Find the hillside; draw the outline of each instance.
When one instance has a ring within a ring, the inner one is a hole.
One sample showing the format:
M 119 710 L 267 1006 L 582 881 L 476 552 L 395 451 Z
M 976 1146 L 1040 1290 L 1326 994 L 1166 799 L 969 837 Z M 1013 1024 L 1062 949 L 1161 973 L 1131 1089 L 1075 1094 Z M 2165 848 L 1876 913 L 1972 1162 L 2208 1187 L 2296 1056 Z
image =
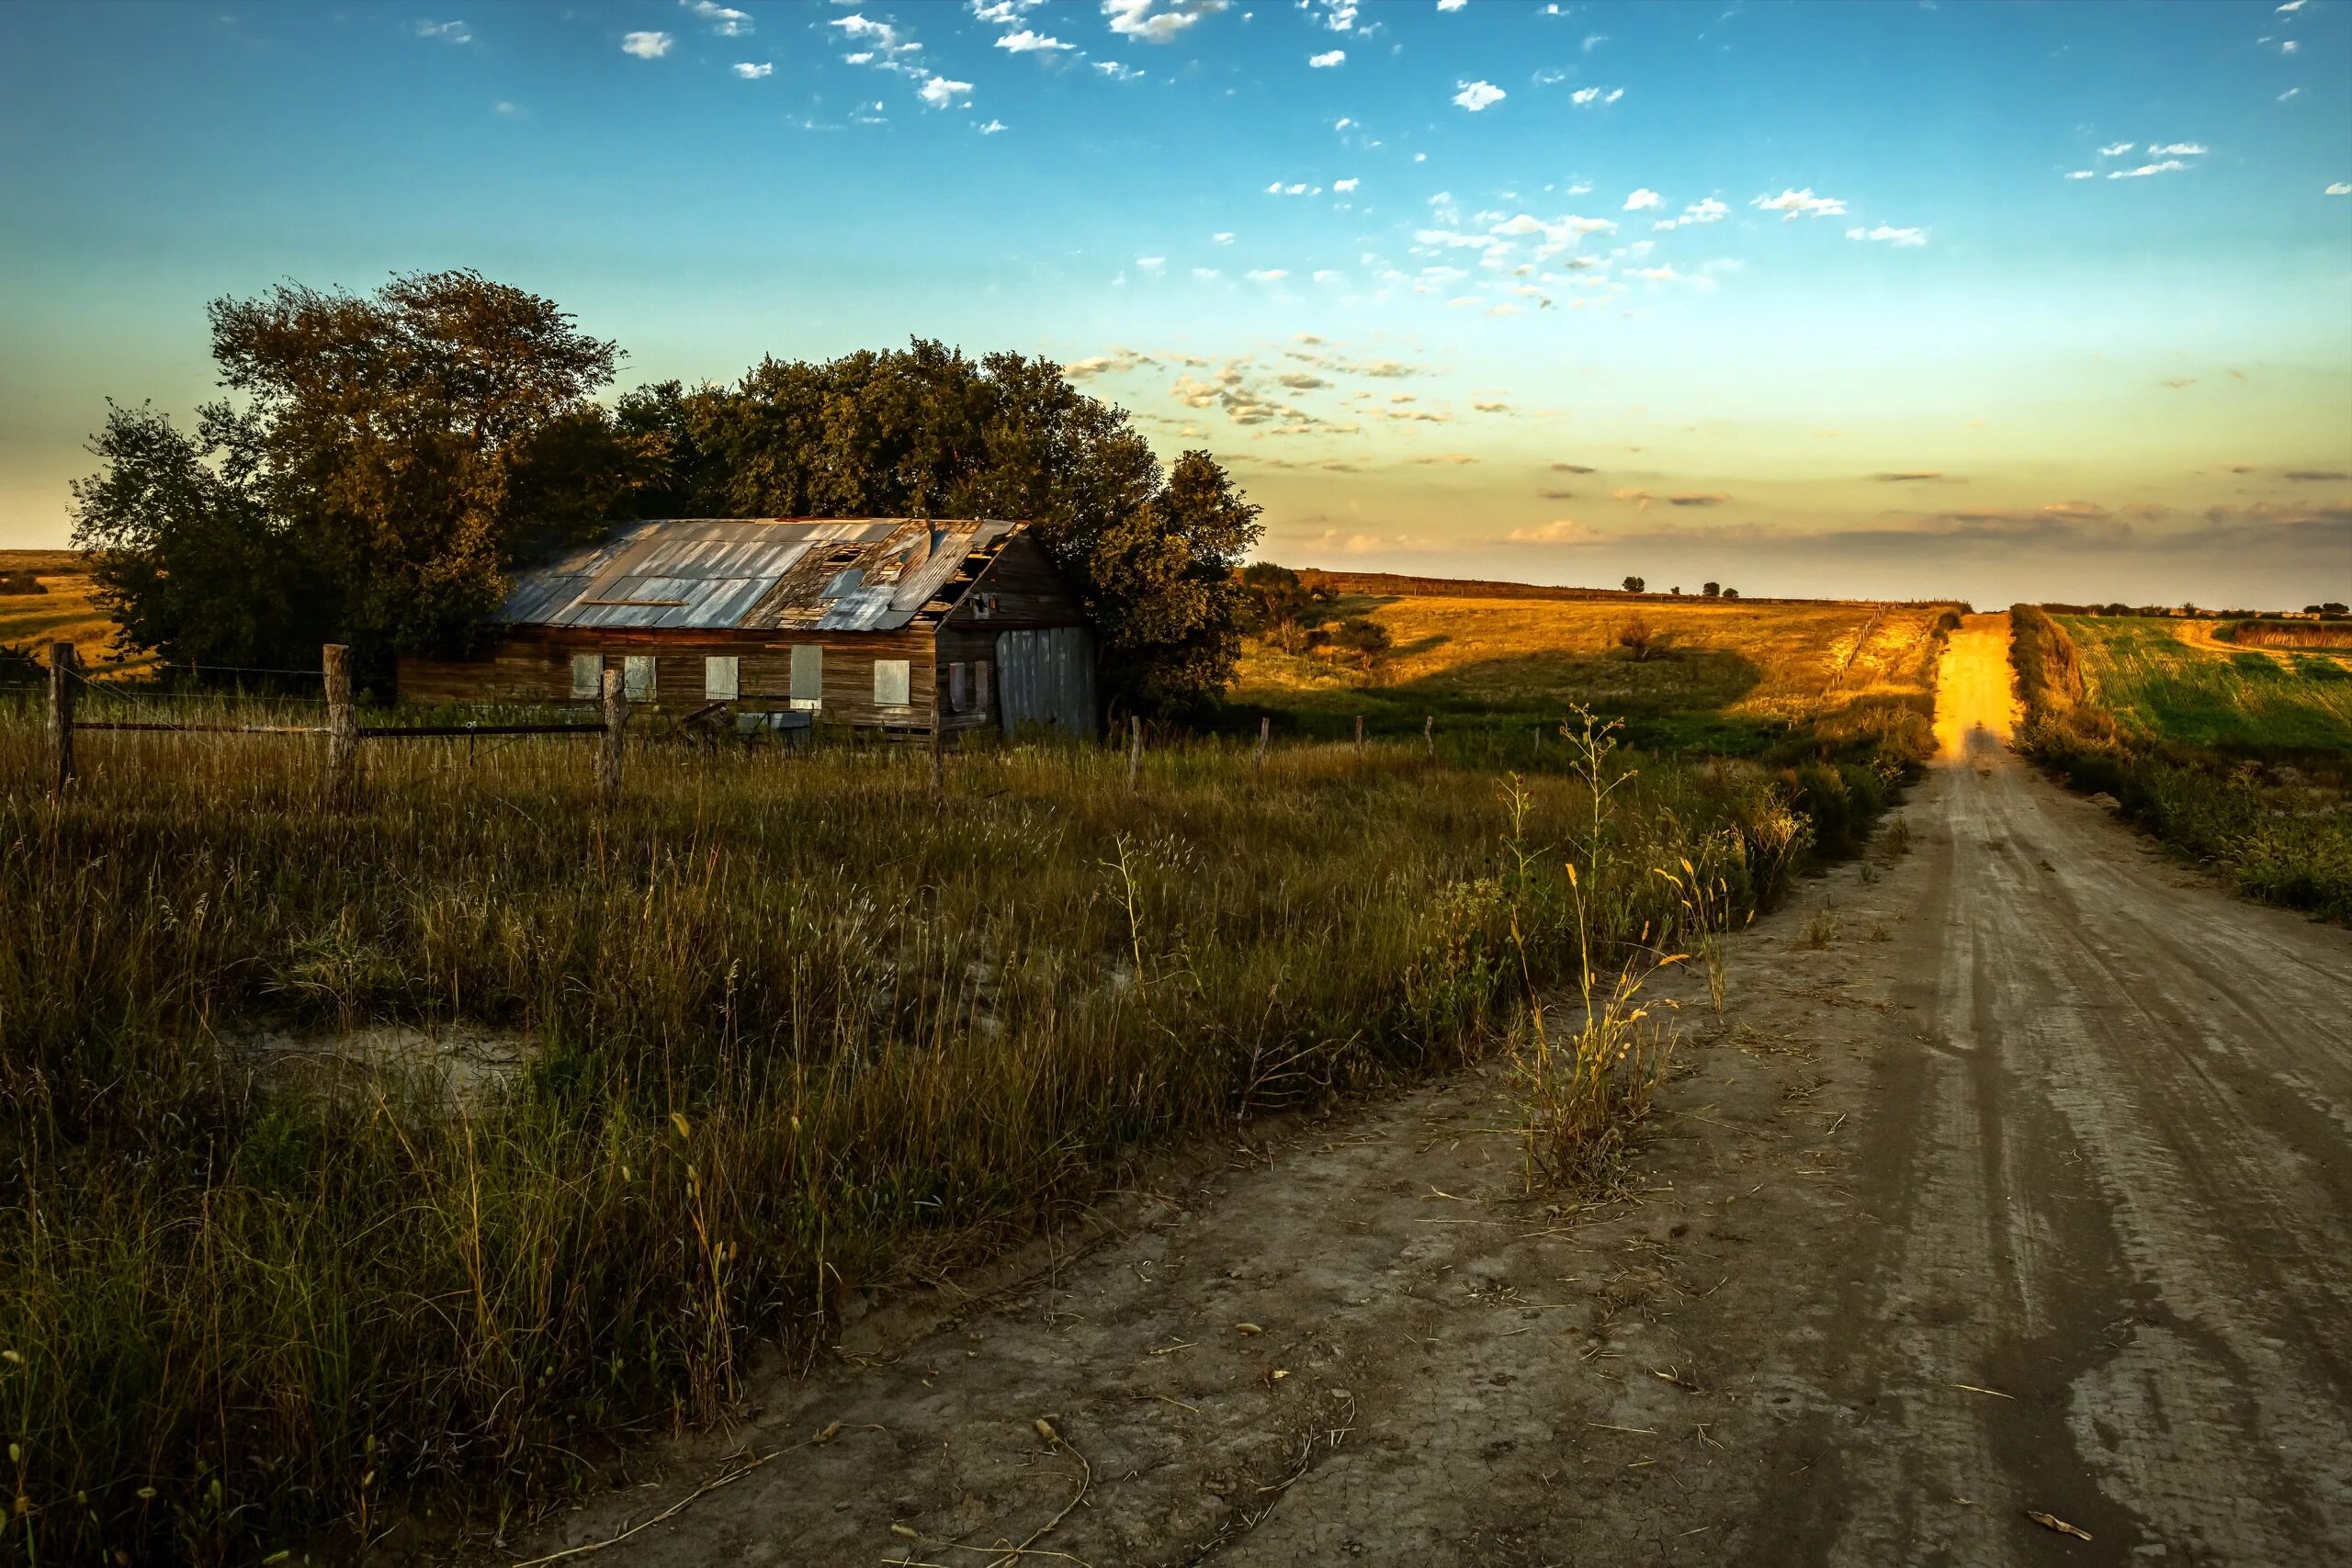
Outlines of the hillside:
M 0 579 L 28 570 L 46 592 L 34 594 L 0 593 L 0 645 L 41 649 L 60 637 L 73 642 L 83 663 L 87 667 L 115 666 L 111 644 L 117 629 L 114 622 L 94 600 L 93 586 L 81 553 L 68 550 L 0 550 Z M 118 666 L 124 671 L 142 670 L 152 661 L 138 658 Z

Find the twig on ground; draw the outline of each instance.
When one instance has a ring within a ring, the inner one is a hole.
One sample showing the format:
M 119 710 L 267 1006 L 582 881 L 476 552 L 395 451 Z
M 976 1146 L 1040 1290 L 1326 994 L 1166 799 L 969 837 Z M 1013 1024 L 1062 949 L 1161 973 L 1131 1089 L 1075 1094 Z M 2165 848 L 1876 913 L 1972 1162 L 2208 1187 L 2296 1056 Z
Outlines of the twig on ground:
M 608 1538 L 571 1547 L 548 1554 L 512 1564 L 510 1568 L 541 1568 L 545 1565 L 599 1551 L 631 1538 L 642 1530 L 673 1518 L 705 1495 L 729 1484 L 765 1464 L 786 1450 L 778 1450 L 754 1459 L 729 1473 L 707 1482 L 661 1512 Z

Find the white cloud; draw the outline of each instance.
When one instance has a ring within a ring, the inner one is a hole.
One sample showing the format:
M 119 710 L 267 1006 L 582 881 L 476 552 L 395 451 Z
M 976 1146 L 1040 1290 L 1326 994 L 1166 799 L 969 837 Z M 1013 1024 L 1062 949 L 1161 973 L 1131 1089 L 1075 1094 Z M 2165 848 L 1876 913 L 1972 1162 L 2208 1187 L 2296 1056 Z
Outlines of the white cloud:
M 993 119 L 976 128 L 980 135 L 987 136 L 1001 133 L 1009 128 L 1001 119 Z
M 1233 243 L 1236 237 L 1234 231 L 1217 231 L 1211 236 L 1213 243 L 1219 245 L 1229 245 Z
M 2275 9 L 2277 14 L 2289 15 L 2301 10 L 2306 3 L 2306 0 L 2285 0 L 2285 3 L 2278 5 Z
M 1166 44 L 1205 17 L 1227 9 L 1227 0 L 1102 0 L 1102 9 L 1114 34 L 1156 44 Z
M 1659 193 L 1645 187 L 1636 189 L 1627 197 L 1623 209 L 1628 211 L 1643 210 L 1657 209 L 1662 205 L 1662 197 Z
M 2283 103 L 2290 100 L 2299 96 L 2301 90 L 2300 87 L 2291 87 L 2278 95 L 2276 101 Z
M 2143 164 L 2129 169 L 2110 171 L 2107 177 L 2111 180 L 2151 176 L 2171 172 L 2183 171 L 2190 166 L 2177 159 L 2165 159 L 2160 162 Z
M 1896 228 L 1882 223 L 1873 228 L 1854 227 L 1845 231 L 1849 240 L 1884 243 L 1899 248 L 1924 247 L 1927 243 L 1926 231 L 1918 227 Z
M 1360 182 L 1355 176 L 1333 181 L 1332 188 L 1334 191 L 1340 193 L 1351 193 L 1357 189 Z
M 2333 197 L 2352 196 L 2352 183 L 2343 182 L 2335 182 L 2324 187 L 2324 195 Z
M 2132 152 L 2135 144 L 2127 141 L 2100 147 L 2098 151 L 2098 155 L 2103 158 L 2119 156 Z
M 1659 220 L 1652 225 L 1655 231 L 1666 231 L 1684 226 L 1714 223 L 1726 217 L 1729 209 L 1726 204 L 1709 197 L 1688 206 L 1679 217 Z
M 1846 206 L 1842 199 L 1815 196 L 1809 186 L 1802 190 L 1785 189 L 1777 197 L 1760 196 L 1753 199 L 1752 205 L 1763 210 L 1782 212 L 1786 220 L 1793 220 L 1804 216 L 1823 217 L 1846 215 Z
M 2097 178 L 2097 171 L 2086 169 L 2069 172 L 2064 177 L 2070 180 L 2086 180 Z
M 1318 284 L 1329 284 L 1341 281 L 1343 276 L 1340 271 L 1329 269 L 1318 269 L 1312 273 L 1312 280 Z
M 1046 52 L 1068 50 L 1073 47 L 1057 39 L 1024 28 L 996 39 L 995 47 L 1013 53 Z
M 699 19 L 708 24 L 714 32 L 723 37 L 738 37 L 747 35 L 753 31 L 752 18 L 745 12 L 717 4 L 712 0 L 680 0 L 680 5 Z
M 1321 187 L 1302 182 L 1288 184 L 1278 181 L 1270 184 L 1265 194 L 1276 196 L 1303 197 L 1321 194 Z
M 2208 153 L 2210 149 L 2204 145 L 2188 142 L 2165 144 L 2151 144 L 2148 149 L 2149 153 L 2154 157 L 2180 156 L 2197 156 Z
M 1504 90 L 1482 80 L 1476 81 L 1461 80 L 1457 82 L 1458 90 L 1451 101 L 1469 112 L 1478 112 L 1505 98 L 1507 95 Z
M 1254 269 L 1248 272 L 1246 276 L 1251 281 L 1265 283 L 1272 283 L 1281 281 L 1290 276 L 1285 269 Z
M 1192 276 L 1197 281 L 1211 281 L 1216 279 L 1219 276 L 1217 269 L 1197 266 L 1192 269 Z
M 919 90 L 919 96 L 926 104 L 938 108 L 947 107 L 959 96 L 969 95 L 972 90 L 972 83 L 955 81 L 935 74 L 927 79 Z
M 1166 258 L 1161 256 L 1138 256 L 1136 260 L 1136 267 L 1147 274 L 1158 275 L 1165 271 Z
M 1119 62 L 1110 61 L 1092 62 L 1094 69 L 1114 80 L 1127 81 L 1139 79 L 1144 73 Z
M 493 105 L 493 112 L 501 117 L 517 118 L 527 117 L 527 112 L 521 105 L 509 101 L 501 100 Z
M 1459 11 L 1466 5 L 1467 0 L 1437 0 L 1437 9 L 1442 13 Z
M 737 62 L 731 68 L 735 74 L 745 80 L 759 80 L 772 75 L 774 69 L 772 62 Z
M 1325 69 L 1336 67 L 1344 62 L 1346 56 L 1344 50 L 1334 49 L 1325 52 L 1310 56 L 1307 62 L 1311 68 Z
M 1581 107 L 1596 104 L 1611 105 L 1623 97 L 1623 88 L 1617 88 L 1605 90 L 1599 87 L 1588 87 L 1576 90 L 1570 95 L 1572 103 Z
M 2300 51 L 2300 43 L 2292 39 L 2281 41 L 2279 48 L 2281 54 L 2292 54 Z
M 427 20 L 416 23 L 415 30 L 418 37 L 457 45 L 462 45 L 471 42 L 473 37 L 465 22 L 458 20 L 437 23 Z
M 1594 33 L 1586 36 L 1582 41 L 1582 51 L 1589 53 L 1601 43 L 1607 41 L 1608 35 Z
M 654 60 L 667 55 L 673 46 L 674 38 L 667 31 L 631 31 L 625 35 L 621 46 L 623 52 L 642 60 Z

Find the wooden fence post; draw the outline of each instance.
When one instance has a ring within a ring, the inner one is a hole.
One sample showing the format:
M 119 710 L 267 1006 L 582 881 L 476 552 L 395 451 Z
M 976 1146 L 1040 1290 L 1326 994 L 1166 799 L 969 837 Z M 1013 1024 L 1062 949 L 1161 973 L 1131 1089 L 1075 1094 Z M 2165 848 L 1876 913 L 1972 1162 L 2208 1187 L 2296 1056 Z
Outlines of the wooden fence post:
M 1364 719 L 1360 713 L 1354 716 L 1354 748 L 1358 755 L 1362 753 L 1363 747 Z
M 74 649 L 71 641 L 53 641 L 51 648 L 48 733 L 53 765 L 52 792 L 62 797 L 74 775 L 73 742 L 74 714 L 76 694 L 74 682 Z
M 1127 784 L 1130 791 L 1137 787 L 1142 752 L 1142 739 L 1139 716 L 1130 716 L 1130 748 L 1128 762 Z
M 621 669 L 606 667 L 602 673 L 604 731 L 600 743 L 597 774 L 602 801 L 607 808 L 616 806 L 621 796 L 623 735 L 628 716 L 628 705 L 625 693 L 625 676 Z
M 1433 735 L 1434 715 L 1425 715 L 1424 733 L 1425 746 L 1428 758 L 1434 761 L 1434 743 Z
M 1260 728 L 1253 761 L 1253 770 L 1261 771 L 1268 749 L 1271 725 L 1270 716 L 1261 716 Z
M 326 780 L 330 794 L 339 797 L 349 792 L 355 778 L 358 739 L 346 646 L 331 644 L 322 646 L 322 671 L 327 716 Z
M 938 680 L 934 679 L 929 738 L 933 791 L 936 799 L 944 802 L 945 795 L 945 782 L 942 712 L 944 696 Z

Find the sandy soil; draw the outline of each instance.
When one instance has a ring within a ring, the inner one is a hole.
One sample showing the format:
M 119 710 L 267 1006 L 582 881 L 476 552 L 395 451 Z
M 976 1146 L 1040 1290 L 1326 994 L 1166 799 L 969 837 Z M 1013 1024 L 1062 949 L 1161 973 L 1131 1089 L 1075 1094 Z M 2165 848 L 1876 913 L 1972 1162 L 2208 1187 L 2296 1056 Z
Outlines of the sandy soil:
M 612 1564 L 991 1563 L 1001 1544 L 1092 1564 L 2317 1562 L 2352 1561 L 2352 934 L 2235 900 L 2170 866 L 2089 804 L 2062 795 L 2008 756 L 2003 618 L 1976 617 L 1944 669 L 1951 753 L 1905 807 L 1911 849 L 1835 870 L 1742 940 L 1724 1021 L 1694 1006 L 1683 1065 L 1623 1202 L 1586 1209 L 1523 1192 L 1509 1100 L 1479 1073 L 1302 1128 L 1112 1204 L 1099 1231 L 1016 1284 L 960 1302 L 901 1303 L 853 1326 L 831 1371 L 766 1390 L 764 1410 L 726 1439 L 669 1455 L 666 1474 L 567 1514 L 514 1558 L 611 1536 L 759 1454 L 777 1457 L 593 1560 Z

